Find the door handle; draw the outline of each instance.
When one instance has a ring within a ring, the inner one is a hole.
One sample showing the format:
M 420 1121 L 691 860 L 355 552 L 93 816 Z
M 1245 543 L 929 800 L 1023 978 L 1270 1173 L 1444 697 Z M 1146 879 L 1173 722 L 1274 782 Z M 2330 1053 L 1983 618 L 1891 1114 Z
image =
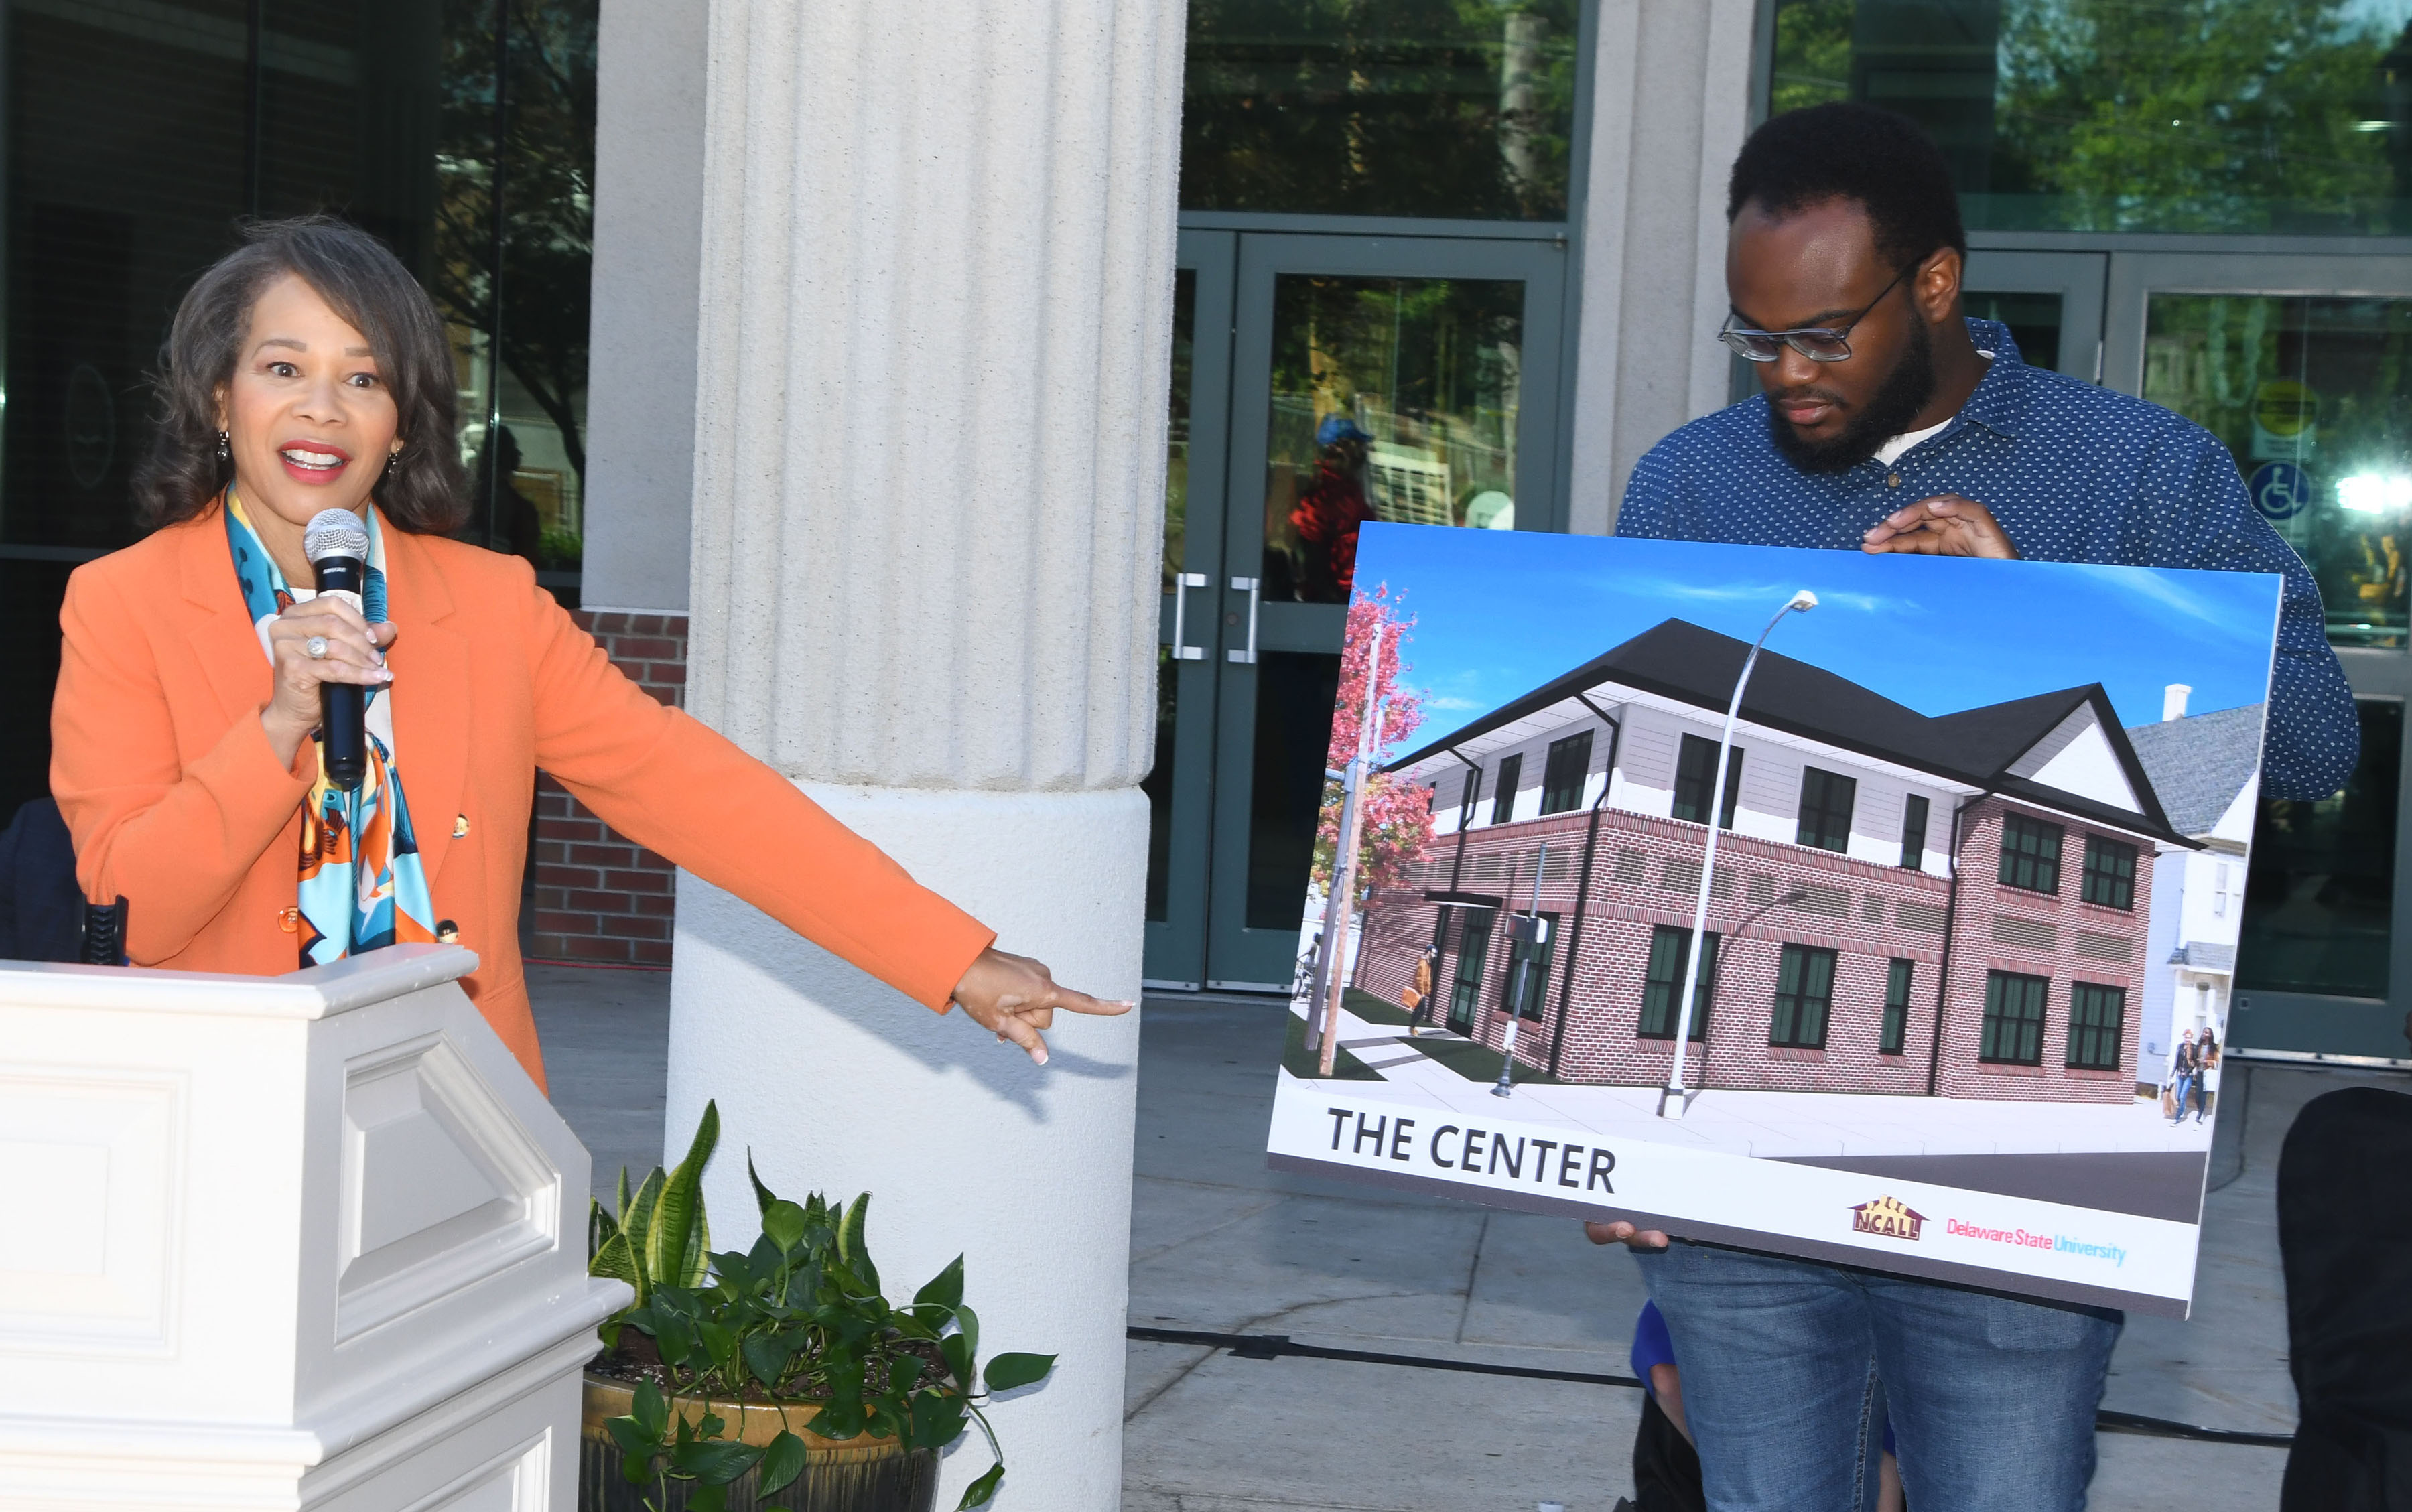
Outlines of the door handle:
M 1234 649 L 1228 652 L 1228 661 L 1237 664 L 1255 664 L 1257 659 L 1257 631 L 1260 596 L 1260 580 L 1253 577 L 1233 577 L 1228 580 L 1232 591 L 1245 590 L 1249 595 L 1246 644 L 1244 651 Z
M 1182 573 L 1177 575 L 1175 588 L 1175 621 L 1172 639 L 1172 654 L 1175 660 L 1203 660 L 1207 656 L 1204 647 L 1187 644 L 1185 635 L 1185 615 L 1186 595 L 1191 589 L 1210 586 L 1208 575 L 1198 573 Z

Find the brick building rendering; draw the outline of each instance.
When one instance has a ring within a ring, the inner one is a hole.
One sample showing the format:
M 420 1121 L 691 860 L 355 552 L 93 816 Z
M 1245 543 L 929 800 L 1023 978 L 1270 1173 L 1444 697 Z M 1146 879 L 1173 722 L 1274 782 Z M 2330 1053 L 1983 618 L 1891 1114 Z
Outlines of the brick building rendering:
M 1370 900 L 1356 985 L 1395 1004 L 1434 951 L 1432 1015 L 1494 1049 L 1503 1042 L 1515 964 L 1497 915 L 1525 908 L 1539 867 L 1539 909 L 1553 924 L 1527 976 L 1516 1056 L 1532 1073 L 1568 1082 L 1657 1086 L 1667 1075 L 1709 819 L 1722 825 L 1685 1081 L 1693 1086 L 2097 1102 L 2135 1096 L 2155 851 L 2200 844 L 2174 830 L 2098 683 L 1930 718 L 1807 663 L 1763 652 L 1746 692 L 1724 793 L 1712 803 L 1717 741 L 1745 644 L 1672 619 L 1390 766 L 1434 792 L 1434 841 L 1410 869 L 1412 886 Z

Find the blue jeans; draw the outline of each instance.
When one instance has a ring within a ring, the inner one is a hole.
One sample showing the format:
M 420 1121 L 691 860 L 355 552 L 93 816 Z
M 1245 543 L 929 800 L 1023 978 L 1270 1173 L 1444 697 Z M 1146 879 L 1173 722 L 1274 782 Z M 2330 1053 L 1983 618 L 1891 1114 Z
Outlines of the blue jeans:
M 2095 1468 L 2095 1416 L 2124 1316 L 2116 1312 L 2042 1304 L 1840 1267 L 1677 1242 L 1664 1253 L 1636 1253 L 1651 1292 L 1670 1330 L 1687 1420 L 1701 1459 L 1709 1505 L 1716 1512 L 1864 1512 L 1875 1505 L 1877 1441 L 1889 1414 L 1909 1506 L 1967 1512 L 2080 1512 Z
M 2173 1107 L 2174 1110 L 2173 1123 L 2183 1122 L 2185 1115 L 2188 1094 L 2195 1089 L 2197 1079 L 2196 1073 L 2183 1073 L 2178 1076 L 2174 1083 Z

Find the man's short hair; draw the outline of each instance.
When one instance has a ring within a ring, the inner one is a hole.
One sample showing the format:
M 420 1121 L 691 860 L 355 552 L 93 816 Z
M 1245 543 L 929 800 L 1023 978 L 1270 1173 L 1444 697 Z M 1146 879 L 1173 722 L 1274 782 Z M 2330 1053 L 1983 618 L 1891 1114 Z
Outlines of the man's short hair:
M 1910 268 L 1946 245 L 1965 254 L 1967 245 L 1949 164 L 1934 141 L 1917 124 L 1894 112 L 1854 102 L 1834 102 L 1777 114 L 1750 135 L 1736 161 L 1728 183 L 1728 221 L 1752 202 L 1776 217 L 1839 198 L 1860 203 L 1872 221 L 1878 253 L 1894 269 Z

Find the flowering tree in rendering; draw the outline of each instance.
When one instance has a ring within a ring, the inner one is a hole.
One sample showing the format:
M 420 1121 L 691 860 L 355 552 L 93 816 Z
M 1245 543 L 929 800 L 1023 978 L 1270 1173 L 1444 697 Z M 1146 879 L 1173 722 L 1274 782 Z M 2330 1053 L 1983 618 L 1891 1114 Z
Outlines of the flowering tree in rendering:
M 1379 746 L 1373 754 L 1376 767 L 1424 724 L 1423 692 L 1402 682 L 1401 650 L 1414 624 L 1384 584 L 1358 595 L 1348 610 L 1327 770 L 1342 771 L 1356 755 L 1366 711 L 1368 668 L 1378 630 L 1382 652 L 1375 678 L 1374 696 L 1379 718 Z M 1420 856 L 1433 836 L 1429 791 L 1390 773 L 1371 772 L 1360 798 L 1355 905 L 1367 892 L 1404 885 L 1405 867 Z M 1342 784 L 1328 781 L 1316 835 L 1313 876 L 1319 888 L 1331 886 L 1342 809 Z

